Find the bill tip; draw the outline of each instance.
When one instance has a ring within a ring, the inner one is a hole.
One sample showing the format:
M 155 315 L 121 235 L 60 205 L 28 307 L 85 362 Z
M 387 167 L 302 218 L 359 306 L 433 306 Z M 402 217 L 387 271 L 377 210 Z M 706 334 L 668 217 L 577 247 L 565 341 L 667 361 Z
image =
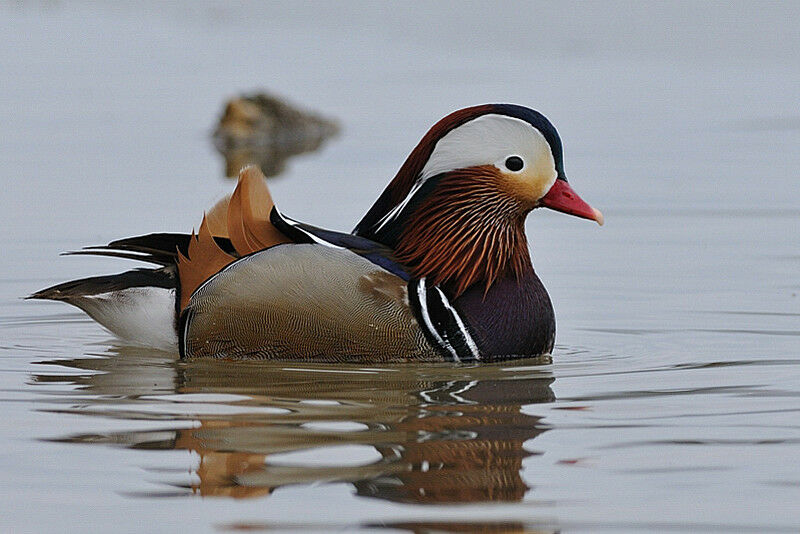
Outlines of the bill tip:
M 604 217 L 602 213 L 598 210 L 592 207 L 593 211 L 594 219 L 600 226 L 603 226 L 604 222 Z

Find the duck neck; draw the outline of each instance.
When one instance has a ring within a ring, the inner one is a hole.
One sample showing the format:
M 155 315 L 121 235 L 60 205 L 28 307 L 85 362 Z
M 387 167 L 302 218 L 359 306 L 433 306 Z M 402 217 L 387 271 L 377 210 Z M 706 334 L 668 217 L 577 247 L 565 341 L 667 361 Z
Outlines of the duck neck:
M 396 258 L 407 267 L 415 278 L 426 278 L 429 283 L 442 286 L 451 298 L 457 298 L 469 288 L 478 288 L 486 294 L 495 281 L 505 277 L 520 280 L 533 271 L 524 226 L 525 217 L 529 211 L 489 179 L 486 172 L 464 170 L 437 179 L 436 186 L 413 210 L 404 221 L 394 246 Z

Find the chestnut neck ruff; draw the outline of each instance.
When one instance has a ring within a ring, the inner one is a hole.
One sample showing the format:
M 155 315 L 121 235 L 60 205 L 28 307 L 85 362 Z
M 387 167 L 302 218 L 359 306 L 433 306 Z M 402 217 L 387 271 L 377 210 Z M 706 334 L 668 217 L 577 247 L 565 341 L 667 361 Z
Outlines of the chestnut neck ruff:
M 455 299 L 472 285 L 481 282 L 485 283 L 485 293 L 498 278 L 512 274 L 518 279 L 533 270 L 528 248 L 524 225 L 525 217 L 533 206 L 524 206 L 508 192 L 503 189 L 502 178 L 493 166 L 484 166 L 457 170 L 443 175 L 434 189 L 414 210 L 405 221 L 395 248 L 395 257 L 409 268 L 415 279 L 425 277 L 431 284 L 442 285 Z

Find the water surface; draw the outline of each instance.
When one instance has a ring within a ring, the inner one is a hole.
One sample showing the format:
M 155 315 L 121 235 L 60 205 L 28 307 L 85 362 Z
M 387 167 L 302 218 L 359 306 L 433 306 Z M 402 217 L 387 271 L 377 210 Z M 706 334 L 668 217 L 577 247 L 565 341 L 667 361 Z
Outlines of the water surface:
M 796 532 L 800 521 L 800 137 L 800 39 L 796 5 L 662 3 L 437 5 L 413 10 L 360 4 L 287 6 L 198 2 L 176 7 L 145 3 L 143 8 L 26 2 L 0 7 L 0 101 L 3 235 L 0 262 L 0 530 L 14 532 L 110 531 L 270 531 Z M 564 141 L 566 170 L 577 192 L 607 215 L 605 228 L 556 213 L 534 213 L 527 223 L 534 263 L 553 300 L 559 326 L 553 359 L 477 366 L 382 366 L 377 368 L 281 363 L 180 362 L 175 355 L 121 347 L 86 316 L 59 303 L 22 301 L 18 298 L 54 282 L 127 268 L 121 260 L 56 256 L 62 251 L 152 231 L 187 231 L 230 184 L 209 137 L 226 98 L 260 86 L 342 120 L 343 133 L 318 153 L 295 157 L 270 185 L 285 214 L 345 231 L 364 213 L 427 127 L 455 108 L 488 101 L 510 101 L 538 108 L 554 121 Z

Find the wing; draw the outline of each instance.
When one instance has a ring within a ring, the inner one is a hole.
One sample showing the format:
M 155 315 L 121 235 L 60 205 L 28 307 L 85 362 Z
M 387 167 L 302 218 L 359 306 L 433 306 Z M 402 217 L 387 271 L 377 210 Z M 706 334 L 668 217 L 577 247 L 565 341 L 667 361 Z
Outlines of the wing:
M 236 188 L 231 196 L 217 203 L 203 219 L 198 234 L 191 237 L 187 246 L 187 253 L 182 252 L 177 256 L 178 273 L 180 282 L 179 309 L 183 309 L 194 291 L 203 283 L 237 258 L 289 241 L 269 220 L 269 213 L 274 205 L 262 172 L 255 166 L 249 166 L 241 170 Z M 218 233 L 228 236 L 234 252 L 230 253 L 219 246 L 217 237 Z
M 342 247 L 319 244 L 285 244 L 252 254 L 231 264 L 210 279 L 193 294 L 181 317 L 179 328 L 182 356 L 187 357 L 272 358 L 329 361 L 372 362 L 383 361 L 442 361 L 441 353 L 429 343 L 409 304 L 407 281 L 354 252 Z
M 277 229 L 296 243 L 310 243 L 325 244 L 350 250 L 362 257 L 408 282 L 411 278 L 406 268 L 395 259 L 393 251 L 388 247 L 364 237 L 325 229 L 299 222 L 284 215 L 274 206 L 269 217 L 272 223 Z

